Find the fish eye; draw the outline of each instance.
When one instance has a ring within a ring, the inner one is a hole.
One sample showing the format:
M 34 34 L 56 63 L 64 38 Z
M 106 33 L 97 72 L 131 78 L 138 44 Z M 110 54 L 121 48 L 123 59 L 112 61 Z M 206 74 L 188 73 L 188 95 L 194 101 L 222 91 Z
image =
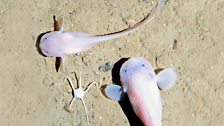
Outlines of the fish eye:
M 45 37 L 44 40 L 47 40 L 47 37 Z
M 125 69 L 124 71 L 126 74 L 127 70 L 127 69 Z
M 145 67 L 145 64 L 140 65 L 143 67 Z

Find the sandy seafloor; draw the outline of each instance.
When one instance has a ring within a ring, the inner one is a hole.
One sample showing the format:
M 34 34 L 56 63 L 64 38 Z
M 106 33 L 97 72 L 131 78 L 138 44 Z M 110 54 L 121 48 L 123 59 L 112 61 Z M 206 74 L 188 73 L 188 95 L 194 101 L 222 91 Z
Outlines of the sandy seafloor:
M 111 70 L 104 72 L 99 70 L 100 66 L 108 62 L 112 66 L 120 59 L 126 57 L 136 57 L 140 56 L 144 57 L 151 62 L 154 68 L 163 68 L 172 67 L 176 69 L 178 77 L 177 83 L 172 89 L 161 92 L 164 106 L 162 122 L 164 126 L 224 126 L 224 34 L 224 0 L 169 0 L 166 4 L 150 23 L 146 25 L 137 31 L 127 36 L 96 45 L 89 50 L 78 55 L 73 55 L 67 58 L 65 64 L 65 71 L 57 73 L 54 66 L 55 59 L 41 56 L 38 52 L 35 46 L 38 35 L 42 33 L 53 29 L 53 15 L 64 17 L 64 30 L 84 32 L 95 34 L 103 34 L 117 31 L 128 27 L 141 20 L 149 11 L 157 1 L 145 0 L 67 0 L 37 1 L 39 0 L 0 0 L 0 112 L 0 126 L 82 126 L 87 125 L 85 113 L 81 102 L 78 100 L 73 104 L 74 112 L 69 114 L 63 107 L 68 104 L 72 97 L 69 91 L 68 83 L 60 86 L 51 86 L 52 83 L 58 83 L 62 82 L 64 76 L 71 77 L 75 84 L 73 72 L 82 72 L 83 87 L 86 87 L 89 83 L 94 81 L 101 82 L 101 85 L 112 83 Z M 126 116 L 117 102 L 107 99 L 94 87 L 84 97 L 89 114 L 90 125 L 97 126 L 128 126 L 129 124 Z M 172 47 L 174 40 L 177 40 L 177 47 L 174 51 Z M 157 67 L 155 62 L 157 56 Z

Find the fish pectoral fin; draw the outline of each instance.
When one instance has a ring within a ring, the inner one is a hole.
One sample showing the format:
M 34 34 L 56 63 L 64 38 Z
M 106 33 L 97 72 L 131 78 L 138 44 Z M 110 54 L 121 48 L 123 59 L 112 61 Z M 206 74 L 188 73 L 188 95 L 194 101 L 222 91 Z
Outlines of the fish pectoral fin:
M 59 70 L 59 68 L 62 73 L 64 71 L 64 67 L 65 57 L 56 57 L 55 66 L 57 73 Z
M 54 31 L 59 31 L 63 32 L 64 31 L 63 26 L 63 18 L 62 17 L 58 17 L 56 20 L 56 16 L 53 17 L 54 21 Z
M 121 101 L 123 99 L 124 93 L 122 90 L 122 87 L 118 85 L 114 84 L 108 84 L 110 85 L 105 85 L 107 86 L 103 89 L 103 93 L 107 98 L 117 101 Z
M 159 88 L 163 90 L 170 89 L 175 83 L 177 78 L 176 73 L 172 68 L 168 68 L 163 70 L 157 74 L 157 83 Z

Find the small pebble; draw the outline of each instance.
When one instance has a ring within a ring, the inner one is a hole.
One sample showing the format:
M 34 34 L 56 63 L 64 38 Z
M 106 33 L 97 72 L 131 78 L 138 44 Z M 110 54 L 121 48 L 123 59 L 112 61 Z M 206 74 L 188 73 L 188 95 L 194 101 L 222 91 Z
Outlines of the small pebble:
M 66 111 L 72 113 L 70 112 L 74 112 L 74 109 L 72 107 L 66 106 L 64 108 Z
M 99 71 L 106 72 L 110 70 L 111 68 L 110 62 L 108 62 L 99 67 Z
M 176 50 L 177 48 L 177 40 L 175 39 L 173 43 L 173 50 Z

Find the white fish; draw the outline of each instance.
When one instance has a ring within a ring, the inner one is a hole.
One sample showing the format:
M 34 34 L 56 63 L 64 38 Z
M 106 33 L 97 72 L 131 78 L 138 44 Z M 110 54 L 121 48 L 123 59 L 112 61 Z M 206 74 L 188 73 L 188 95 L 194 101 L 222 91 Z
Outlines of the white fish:
M 156 75 L 153 69 L 151 64 L 145 59 L 140 57 L 136 58 L 131 58 L 125 62 L 122 66 L 120 70 L 120 75 L 122 87 L 117 85 L 111 84 L 106 87 L 104 91 L 105 91 L 106 96 L 117 101 L 121 100 L 123 93 L 127 93 L 128 96 L 133 109 L 136 114 L 141 120 L 145 126 L 161 126 L 162 120 L 162 104 L 161 97 L 159 89 L 169 89 L 175 84 L 176 78 L 176 74 L 173 69 L 169 68 L 163 70 Z
M 64 61 L 64 60 L 66 56 L 86 51 L 87 50 L 94 46 L 95 44 L 121 37 L 127 35 L 132 32 L 136 30 L 142 26 L 150 21 L 154 17 L 155 13 L 159 11 L 161 7 L 165 4 L 167 0 L 159 0 L 158 4 L 154 7 L 144 19 L 131 27 L 120 31 L 108 34 L 102 35 L 94 35 L 86 33 L 80 32 L 66 32 L 64 31 L 62 26 L 63 20 L 60 21 L 60 25 L 56 24 L 57 27 L 56 27 L 54 31 L 45 34 L 41 37 L 39 45 L 41 51 L 45 56 L 52 57 L 60 57 L 63 65 Z

